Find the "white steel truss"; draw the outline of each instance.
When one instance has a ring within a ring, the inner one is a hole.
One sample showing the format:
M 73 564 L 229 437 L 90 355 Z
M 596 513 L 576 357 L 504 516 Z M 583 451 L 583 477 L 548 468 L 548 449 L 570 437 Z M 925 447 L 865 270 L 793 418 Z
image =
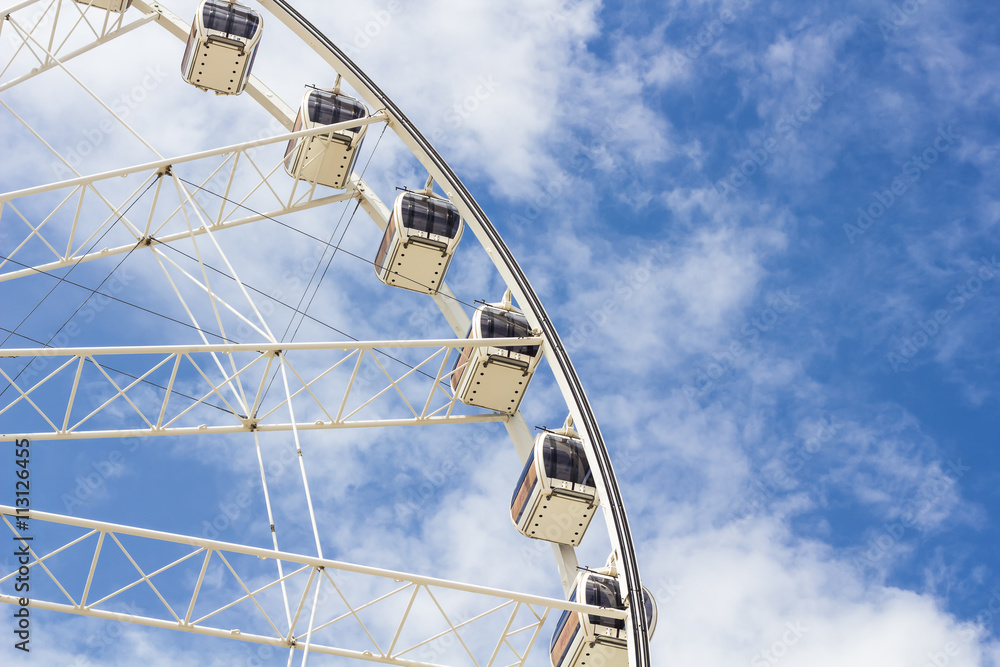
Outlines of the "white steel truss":
M 16 46 L 9 59 L 0 63 L 0 92 L 71 60 L 111 40 L 128 33 L 159 17 L 155 12 L 147 12 L 138 19 L 126 24 L 125 13 L 113 13 L 72 0 L 30 0 L 0 11 L 0 26 L 7 25 L 5 38 Z M 33 7 L 37 10 L 24 19 L 14 16 L 15 12 Z M 16 72 L 23 59 L 29 71 L 6 78 L 12 71 Z
M 295 554 L 39 512 L 19 512 L 14 507 L 0 506 L 0 514 L 17 547 L 29 553 L 26 569 L 33 574 L 33 591 L 42 588 L 41 579 L 48 583 L 49 597 L 31 599 L 31 607 L 230 639 L 262 645 L 410 667 L 433 667 L 440 662 L 419 659 L 428 655 L 448 659 L 451 665 L 523 665 L 548 616 L 566 610 L 624 619 L 627 612 L 532 595 Z M 17 527 L 19 522 L 37 532 L 41 523 L 73 529 L 43 553 Z M 125 593 L 137 588 L 149 590 L 157 601 L 135 613 L 116 612 Z M 100 580 L 110 558 L 125 558 L 131 566 L 128 576 L 103 587 Z M 176 556 L 168 564 L 151 557 L 143 546 L 161 544 Z M 158 583 L 168 579 L 188 582 L 169 599 Z M 16 567 L 9 573 L 0 572 L 0 587 L 11 589 L 20 569 Z M 65 565 L 70 561 L 90 564 L 85 577 Z M 203 585 L 210 572 L 225 585 L 216 584 L 210 594 Z M 0 590 L 0 602 L 17 604 L 17 596 Z M 267 562 L 283 564 L 284 575 L 275 576 Z M 290 595 L 284 600 L 275 592 L 283 585 Z
M 168 244 L 181 240 L 350 199 L 357 195 L 354 191 L 318 197 L 315 185 L 288 178 L 281 168 L 282 161 L 263 163 L 254 153 L 256 149 L 302 137 L 384 121 L 384 115 L 374 114 L 368 118 L 294 132 L 182 156 L 0 194 L 0 215 L 8 208 L 26 228 L 24 237 L 0 264 L 0 281 L 7 280 L 130 252 L 138 245 Z M 138 176 L 142 181 L 116 204 L 100 194 L 97 184 L 129 176 Z M 40 221 L 22 213 L 20 202 L 36 196 L 51 196 L 57 194 L 58 203 Z M 94 240 L 99 234 L 117 223 L 127 230 L 131 243 L 93 250 Z M 129 203 L 147 188 L 152 191 L 148 219 L 131 219 L 126 212 Z M 182 185 L 184 167 L 215 158 L 208 175 L 197 180 L 197 187 Z M 51 257 L 49 261 L 23 263 L 23 268 L 8 267 L 32 242 L 37 249 L 43 246 Z M 82 215 L 88 192 L 107 208 L 105 216 L 97 221 L 84 220 Z M 246 203 L 259 192 L 270 202 L 271 209 L 248 213 Z M 194 196 L 202 189 L 222 195 L 211 209 Z M 198 225 L 179 227 L 192 208 L 199 219 Z M 177 187 L 164 189 L 159 181 L 165 175 L 171 175 Z M 154 214 L 165 199 L 167 211 L 154 221 Z M 60 218 L 59 213 L 72 216 L 68 227 Z M 169 193 L 171 189 L 178 191 L 176 199 Z M 249 172 L 250 178 L 237 178 Z M 179 228 L 172 231 L 170 222 Z
M 147 347 L 0 349 L 0 376 L 14 389 L 9 400 L 0 407 L 0 417 L 21 407 L 17 420 L 8 415 L 4 423 L 44 422 L 45 430 L 2 434 L 35 440 L 214 434 L 413 425 L 505 421 L 508 415 L 461 409 L 450 386 L 452 351 L 459 348 L 542 343 L 540 338 L 304 343 L 277 343 Z M 18 379 L 14 364 L 7 360 L 33 360 L 42 357 L 56 366 L 31 386 Z M 269 378 L 278 370 L 285 370 L 290 386 L 289 393 L 269 403 L 264 401 Z M 418 362 L 402 364 L 394 356 L 411 349 L 427 349 Z M 100 428 L 103 413 L 114 411 L 116 428 Z M 296 423 L 284 421 L 290 401 L 300 416 Z M 85 383 L 90 405 L 81 400 L 81 385 Z M 257 388 L 242 401 L 244 386 Z M 233 373 L 218 358 L 232 360 Z M 121 414 L 122 403 L 128 404 L 127 416 Z M 33 397 L 45 395 L 45 406 Z M 363 373 L 365 366 L 378 374 Z M 366 412 L 378 416 L 361 418 Z

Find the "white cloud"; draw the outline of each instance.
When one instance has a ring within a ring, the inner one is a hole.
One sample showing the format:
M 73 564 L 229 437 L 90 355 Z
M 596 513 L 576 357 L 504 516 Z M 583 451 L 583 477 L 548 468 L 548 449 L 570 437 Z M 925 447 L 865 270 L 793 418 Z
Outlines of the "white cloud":
M 847 563 L 838 560 L 824 544 L 792 539 L 778 523 L 759 519 L 740 531 L 703 531 L 686 537 L 663 536 L 656 542 L 658 558 L 645 564 L 644 580 L 651 589 L 670 582 L 680 586 L 675 595 L 660 607 L 660 629 L 653 643 L 654 649 L 671 654 L 677 661 L 710 664 L 793 665 L 884 664 L 904 666 L 930 664 L 941 653 L 949 665 L 990 665 L 987 655 L 996 651 L 996 642 L 984 641 L 981 629 L 959 622 L 939 609 L 933 598 L 898 589 L 867 586 Z

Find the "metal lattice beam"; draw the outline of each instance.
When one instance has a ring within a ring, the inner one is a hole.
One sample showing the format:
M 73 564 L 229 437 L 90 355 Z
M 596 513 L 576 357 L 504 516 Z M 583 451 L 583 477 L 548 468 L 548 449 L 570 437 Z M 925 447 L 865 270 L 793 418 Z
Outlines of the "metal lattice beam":
M 18 419 L 41 418 L 49 428 L 32 433 L 18 432 L 17 437 L 38 440 L 232 433 L 262 431 L 317 430 L 381 426 L 506 421 L 505 413 L 456 413 L 457 400 L 448 383 L 452 373 L 447 364 L 453 350 L 465 347 L 539 344 L 540 338 L 507 339 L 302 343 L 276 343 L 145 347 L 0 349 L 0 374 L 12 388 L 11 397 L 0 409 L 0 416 L 18 414 Z M 56 362 L 56 368 L 30 386 L 18 380 L 15 362 L 42 358 Z M 266 381 L 276 366 L 286 369 L 291 395 L 265 403 Z M 389 369 L 400 365 L 390 353 L 416 348 L 428 350 L 421 360 L 393 373 Z M 104 401 L 87 413 L 78 405 L 82 373 L 90 371 L 89 396 Z M 111 429 L 96 426 L 102 414 L 124 402 L 129 416 L 114 413 L 119 426 Z M 239 383 L 257 388 L 244 406 L 229 398 Z M 309 418 L 300 418 L 298 423 L 279 421 L 290 400 Z M 359 383 L 363 364 L 375 369 L 376 376 Z M 242 364 L 231 373 L 216 359 L 220 357 Z M 376 409 L 396 413 L 363 419 L 364 412 Z M 157 400 L 149 399 L 150 387 L 157 388 Z M 128 370 L 112 370 L 112 361 Z M 184 389 L 183 400 L 178 398 L 181 385 Z M 33 399 L 45 395 L 45 403 Z
M 161 244 L 204 235 L 213 230 L 221 230 L 353 198 L 353 192 L 314 198 L 315 187 L 307 187 L 303 193 L 296 193 L 297 183 L 282 173 L 274 178 L 281 165 L 281 161 L 264 169 L 259 168 L 252 154 L 254 149 L 295 139 L 384 121 L 384 116 L 375 114 L 367 118 L 275 136 L 101 173 L 0 194 L 0 207 L 10 208 L 30 231 L 5 260 L 0 260 L 0 270 L 16 257 L 33 237 L 39 239 L 54 256 L 53 261 L 36 264 L 25 262 L 29 266 L 0 273 L 0 282 L 130 252 L 139 243 L 152 239 Z M 217 181 L 232 204 L 220 206 L 217 212 L 211 213 L 194 199 L 190 192 L 179 196 L 170 206 L 170 213 L 156 223 L 152 224 L 152 214 L 165 196 L 160 188 L 154 189 L 149 221 L 132 221 L 124 212 L 129 202 L 151 181 L 169 172 L 177 177 L 185 165 L 217 157 L 224 158 L 207 178 L 201 179 L 199 189 Z M 144 176 L 143 185 L 136 188 L 117 206 L 102 198 L 110 211 L 96 228 L 82 230 L 81 213 L 86 192 L 102 182 L 129 176 Z M 66 193 L 44 218 L 34 224 L 17 209 L 14 201 L 54 193 Z M 120 221 L 134 240 L 132 244 L 90 251 L 89 245 L 99 231 Z M 45 229 L 72 200 L 75 212 L 67 230 L 59 229 L 69 240 L 45 237 Z M 206 222 L 191 228 L 168 233 L 165 226 L 193 205 Z M 253 194 L 261 190 L 270 191 L 274 197 L 273 209 L 247 215 L 244 204 Z M 251 165 L 259 176 L 244 184 L 239 192 L 233 192 L 237 168 L 242 161 Z M 64 252 L 56 251 L 65 243 L 68 249 Z
M 88 16 L 87 8 L 74 0 L 55 0 L 23 27 L 11 19 L 8 35 L 18 45 L 11 57 L 0 69 L 0 80 L 10 71 L 20 55 L 25 51 L 33 56 L 33 65 L 28 72 L 8 79 L 0 84 L 0 92 L 24 82 L 128 33 L 158 18 L 158 14 L 154 12 L 145 13 L 138 19 L 125 25 L 123 13 L 114 18 L 107 11 L 94 11 Z M 59 29 L 65 26 L 60 20 L 64 4 L 68 5 L 70 27 L 61 35 Z M 33 42 L 44 42 L 48 44 L 48 52 L 39 57 L 33 46 Z M 16 9 L 0 10 L 0 18 L 10 16 Z M 94 26 L 89 19 L 96 15 L 102 19 L 100 26 Z M 20 10 L 39 2 L 32 2 L 19 5 Z M 66 49 L 79 42 L 79 46 L 70 50 Z M 72 41 L 76 36 L 81 39 Z
M 59 592 L 50 599 L 31 599 L 31 607 L 279 647 L 307 651 L 408 667 L 432 667 L 432 663 L 414 658 L 418 649 L 432 647 L 443 638 L 458 642 L 466 658 L 464 664 L 487 666 L 510 664 L 504 656 L 514 655 L 516 665 L 522 665 L 550 613 L 568 610 L 624 619 L 624 611 L 361 565 L 40 512 L 18 513 L 14 507 L 0 506 L 0 513 L 16 544 L 29 552 L 28 570 L 34 572 L 36 590 L 43 579 Z M 72 534 L 46 553 L 38 552 L 16 527 L 17 520 L 33 522 L 33 532 L 41 523 L 73 528 Z M 124 556 L 135 570 L 128 583 L 112 585 L 110 592 L 94 600 L 106 559 Z M 173 605 L 160 592 L 155 581 L 192 564 L 198 573 Z M 183 548 L 183 554 L 160 567 L 147 564 L 137 540 Z M 159 602 L 140 613 L 113 612 L 136 588 L 151 591 Z M 329 627 L 352 628 L 359 646 L 342 646 L 315 637 Z M 72 553 L 91 565 L 85 578 L 64 573 L 56 556 Z M 271 593 L 284 582 L 294 591 L 295 613 L 290 622 L 284 620 L 280 600 Z M 208 595 L 202 587 L 210 567 L 218 563 L 225 576 L 222 594 Z M 340 576 L 355 575 L 379 590 L 364 598 L 346 591 Z M 19 570 L 0 575 L 0 602 L 18 605 L 18 596 L 8 593 Z M 404 609 L 396 622 L 386 622 L 390 615 L 380 612 L 377 623 L 370 612 L 389 601 Z M 218 624 L 219 617 L 234 609 L 240 608 L 243 627 Z M 497 618 L 504 620 L 500 634 L 485 636 L 483 628 Z M 442 630 L 426 630 L 427 616 L 439 612 Z M 287 574 L 280 576 L 265 573 L 274 560 L 283 563 Z M 249 555 L 262 562 L 259 568 L 237 559 Z M 529 641 L 519 651 L 513 641 L 526 633 Z M 418 612 L 418 600 L 425 603 Z

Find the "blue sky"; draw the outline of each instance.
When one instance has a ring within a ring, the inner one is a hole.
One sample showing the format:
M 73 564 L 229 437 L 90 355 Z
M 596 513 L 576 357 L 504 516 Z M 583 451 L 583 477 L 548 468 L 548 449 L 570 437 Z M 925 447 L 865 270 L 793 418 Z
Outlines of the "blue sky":
M 670 0 L 622 3 L 517 1 L 495 6 L 440 0 L 398 4 L 373 0 L 336 8 L 305 2 L 300 8 L 383 87 L 458 171 L 508 242 L 552 315 L 591 397 L 625 495 L 645 584 L 661 599 L 660 627 L 653 641 L 653 664 L 772 665 L 880 664 L 919 667 L 944 654 L 948 665 L 995 665 L 1000 659 L 1000 574 L 998 570 L 997 323 L 1000 310 L 997 168 L 999 7 L 982 2 L 827 2 Z M 441 434 L 343 431 L 307 439 L 327 556 L 559 596 L 548 555 L 527 548 L 503 514 L 520 466 L 496 425 Z M 133 445 L 114 440 L 43 446 L 36 466 L 41 509 L 198 535 L 244 490 L 253 502 L 219 539 L 268 543 L 256 465 L 244 439 Z M 128 118 L 166 156 L 275 132 L 253 101 L 201 95 L 178 80 L 179 43 L 150 28 L 79 61 L 90 85 L 127 102 Z M 449 337 L 450 329 L 417 294 L 386 292 L 364 264 L 339 255 L 311 315 L 360 339 Z M 97 649 L 93 638 L 111 636 L 101 624 L 41 615 L 37 632 L 42 664 L 69 665 L 80 654 L 100 665 L 169 664 L 207 651 L 227 665 L 220 642 L 122 628 Z M 243 280 L 298 300 L 315 247 L 282 228 L 261 226 L 223 241 Z M 57 112 L 45 103 L 45 76 L 0 96 L 58 148 L 79 146 L 107 113 L 68 88 Z M 306 83 L 327 83 L 329 75 L 270 20 L 255 72 L 293 106 Z M 78 344 L 193 342 L 190 330 L 113 303 L 80 329 Z M 372 127 L 365 144 L 366 178 L 387 202 L 398 185 L 421 186 L 424 178 L 399 144 Z M 448 279 L 463 301 L 497 300 L 504 289 L 471 234 L 463 240 Z M 184 316 L 159 271 L 135 255 L 121 265 L 129 301 Z M 82 173 L 150 160 L 150 152 L 119 128 L 79 158 Z M 86 295 L 65 285 L 17 331 L 47 341 Z M 560 425 L 566 410 L 547 370 L 534 381 L 523 409 L 530 425 Z M 52 284 L 38 277 L 3 284 L 3 326 L 11 329 Z M 312 549 L 295 476 L 278 477 L 288 545 Z M 54 178 L 50 156 L 0 166 L 4 192 Z M 342 236 L 345 250 L 372 256 L 379 232 L 359 216 Z M 4 154 L 37 149 L 37 142 L 1 109 Z M 77 481 L 118 452 L 97 493 L 75 498 Z M 325 237 L 341 212 L 299 215 L 294 224 Z M 93 288 L 114 266 L 98 262 L 78 268 L 70 278 Z M 581 549 L 581 563 L 603 565 L 607 541 L 593 533 Z M 308 322 L 295 340 L 339 339 L 330 329 Z M 444 484 L 431 484 L 450 456 L 459 462 Z M 4 255 L 18 227 L 4 210 Z M 283 330 L 289 313 L 276 305 L 275 328 Z M 264 444 L 274 456 L 288 443 L 275 437 Z M 174 7 L 188 19 L 194 2 Z M 60 123 L 72 107 L 76 124 Z

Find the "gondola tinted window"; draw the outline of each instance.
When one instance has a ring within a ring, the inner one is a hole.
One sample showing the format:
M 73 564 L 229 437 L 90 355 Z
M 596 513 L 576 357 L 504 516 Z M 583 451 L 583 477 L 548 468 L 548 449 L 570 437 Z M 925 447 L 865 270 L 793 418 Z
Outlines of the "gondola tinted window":
M 209 0 L 204 4 L 203 15 L 203 21 L 207 29 L 222 32 L 234 36 L 248 39 L 254 35 L 258 28 L 259 18 L 257 14 L 248 8 L 216 0 Z
M 566 610 L 561 613 L 550 643 L 550 652 L 553 650 L 560 635 L 568 620 L 574 612 Z M 569 599 L 570 602 L 576 602 L 577 594 L 576 588 L 574 588 Z
M 401 201 L 402 222 L 405 227 L 453 239 L 458 232 L 461 222 L 461 217 L 457 210 L 449 201 L 409 194 Z
M 546 474 L 550 479 L 566 481 L 587 486 L 594 486 L 591 470 L 580 442 L 572 439 L 549 436 L 545 440 L 543 451 L 543 463 Z
M 523 467 L 514 491 L 511 501 L 512 507 L 516 500 L 524 481 L 528 475 L 530 470 L 534 465 L 534 457 L 529 457 Z
M 531 336 L 531 330 L 526 318 L 519 313 L 489 308 L 483 308 L 481 315 L 481 331 L 483 338 L 514 338 Z M 515 353 L 528 355 L 533 357 L 537 355 L 539 347 L 535 345 L 513 345 L 501 347 Z
M 619 592 L 618 580 L 608 577 L 590 577 L 586 582 L 585 604 L 609 608 L 620 609 L 624 608 Z M 590 622 L 606 627 L 621 629 L 625 628 L 625 620 L 595 615 L 590 615 Z
M 310 120 L 314 123 L 324 125 L 364 118 L 367 114 L 364 105 L 357 100 L 344 96 L 315 90 L 309 97 L 308 107 Z M 360 126 L 346 130 L 355 134 L 361 130 Z

